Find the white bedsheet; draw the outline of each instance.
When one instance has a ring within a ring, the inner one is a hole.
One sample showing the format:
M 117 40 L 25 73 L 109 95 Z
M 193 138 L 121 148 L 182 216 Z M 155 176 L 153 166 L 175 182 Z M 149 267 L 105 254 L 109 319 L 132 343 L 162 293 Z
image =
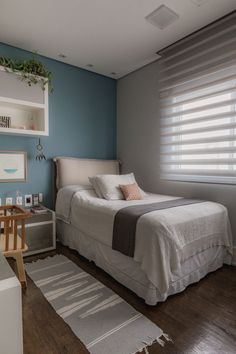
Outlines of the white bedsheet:
M 144 215 L 138 220 L 136 232 L 136 240 L 134 260 L 139 263 L 141 268 L 144 272 L 151 283 L 159 289 L 160 293 L 164 293 L 168 290 L 171 279 L 171 274 L 178 271 L 183 261 L 205 249 L 216 246 L 225 246 L 230 254 L 232 254 L 232 239 L 227 210 L 223 205 L 211 202 L 203 202 L 205 203 L 195 204 L 155 211 Z M 176 197 L 152 194 L 147 194 L 143 200 L 137 201 L 125 201 L 121 200 L 109 201 L 103 199 L 97 198 L 93 190 L 84 190 L 75 186 L 74 191 L 72 187 L 66 187 L 60 190 L 57 197 L 56 210 L 58 217 L 70 223 L 78 229 L 102 243 L 110 247 L 112 244 L 113 223 L 116 212 L 123 207 L 132 205 L 165 201 L 172 199 L 176 199 Z M 64 200 L 70 200 L 70 208 L 68 212 L 68 204 Z

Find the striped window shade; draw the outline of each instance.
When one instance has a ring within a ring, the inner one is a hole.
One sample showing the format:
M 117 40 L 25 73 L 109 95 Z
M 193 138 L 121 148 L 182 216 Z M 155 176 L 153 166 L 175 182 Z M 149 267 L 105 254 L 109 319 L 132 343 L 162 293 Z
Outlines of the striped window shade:
M 223 183 L 236 183 L 236 13 L 234 12 L 228 16 L 169 47 L 159 53 L 162 57 L 160 61 L 161 68 L 160 91 L 161 129 L 160 128 L 161 174 L 161 179 L 202 182 Z

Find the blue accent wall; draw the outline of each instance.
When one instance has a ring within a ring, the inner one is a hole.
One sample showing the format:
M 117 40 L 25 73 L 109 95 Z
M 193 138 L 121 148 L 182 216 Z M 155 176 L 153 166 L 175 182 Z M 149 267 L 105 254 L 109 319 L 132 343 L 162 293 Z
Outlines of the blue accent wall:
M 116 80 L 97 74 L 41 56 L 39 58 L 52 73 L 54 92 L 49 95 L 49 136 L 40 138 L 48 161 L 35 162 L 36 146 L 39 140 L 34 137 L 23 137 L 11 135 L 4 135 L 0 134 L 0 150 L 22 150 L 27 151 L 28 157 L 28 171 L 27 182 L 23 183 L 0 183 L 0 197 L 15 196 L 17 189 L 23 194 L 29 194 L 42 192 L 44 196 L 44 204 L 50 207 L 53 205 L 53 173 L 52 158 L 56 156 L 71 156 L 76 157 L 110 159 L 116 158 Z M 0 56 L 8 56 L 14 58 L 23 59 L 31 57 L 32 53 L 10 46 L 0 43 Z

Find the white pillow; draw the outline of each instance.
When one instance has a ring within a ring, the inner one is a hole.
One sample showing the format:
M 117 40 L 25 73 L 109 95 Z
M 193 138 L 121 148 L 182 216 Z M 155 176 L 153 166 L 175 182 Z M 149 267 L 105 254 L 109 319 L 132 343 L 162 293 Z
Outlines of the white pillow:
M 104 198 L 108 200 L 113 200 L 124 199 L 123 193 L 121 191 L 119 185 L 123 185 L 136 183 L 136 181 L 133 173 L 129 173 L 131 174 L 121 175 L 97 175 L 96 178 L 97 185 Z
M 91 177 L 88 177 L 89 181 L 93 187 L 96 193 L 99 198 L 103 198 L 103 196 L 102 192 L 101 192 L 97 181 L 97 177 L 95 176 Z

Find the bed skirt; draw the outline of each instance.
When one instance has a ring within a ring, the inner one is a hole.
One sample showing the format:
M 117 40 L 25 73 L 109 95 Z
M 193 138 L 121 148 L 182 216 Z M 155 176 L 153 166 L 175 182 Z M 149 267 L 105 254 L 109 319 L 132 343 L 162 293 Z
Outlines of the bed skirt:
M 139 263 L 134 261 L 133 258 L 126 256 L 106 245 L 83 233 L 71 225 L 67 224 L 60 220 L 57 220 L 57 236 L 59 241 L 64 245 L 76 250 L 83 256 L 89 260 L 94 261 L 96 265 L 112 276 L 116 280 L 131 290 L 144 300 L 149 305 L 155 305 L 159 302 L 165 301 L 168 296 L 181 292 L 190 284 L 197 282 L 207 274 L 223 266 L 223 264 L 231 264 L 233 257 L 229 254 L 224 246 L 217 246 L 207 249 L 188 259 L 182 263 L 181 268 L 177 271 L 172 273 L 172 278 L 167 293 L 162 293 L 151 283 L 142 269 Z

